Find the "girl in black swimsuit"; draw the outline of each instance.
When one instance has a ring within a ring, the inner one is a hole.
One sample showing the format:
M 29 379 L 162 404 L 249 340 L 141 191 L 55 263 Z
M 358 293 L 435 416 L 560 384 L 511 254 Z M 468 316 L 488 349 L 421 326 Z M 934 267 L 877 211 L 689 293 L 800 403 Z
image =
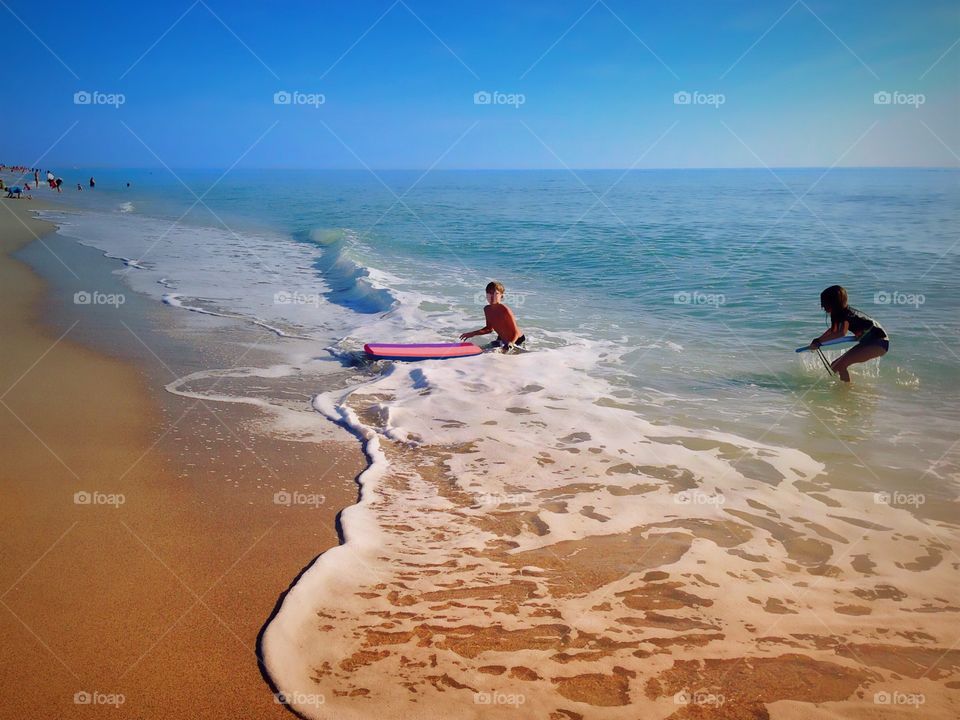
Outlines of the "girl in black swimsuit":
M 849 306 L 847 292 L 842 286 L 834 285 L 821 292 L 821 308 L 830 315 L 831 327 L 810 343 L 810 349 L 815 350 L 824 342 L 833 339 L 843 337 L 850 331 L 860 340 L 855 346 L 831 364 L 831 368 L 846 382 L 850 381 L 848 370 L 850 365 L 864 362 L 885 355 L 889 349 L 889 339 L 883 328 L 874 320 L 860 311 Z

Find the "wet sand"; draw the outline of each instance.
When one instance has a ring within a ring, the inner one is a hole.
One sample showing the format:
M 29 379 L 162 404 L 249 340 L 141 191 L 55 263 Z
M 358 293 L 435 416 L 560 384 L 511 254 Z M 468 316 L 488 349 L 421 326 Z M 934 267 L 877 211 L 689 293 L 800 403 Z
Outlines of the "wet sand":
M 26 265 L 9 256 L 53 228 L 31 216 L 38 202 L 5 200 L 0 211 L 1 336 L 0 479 L 0 689 L 2 718 L 82 718 L 108 711 L 123 717 L 290 718 L 261 675 L 256 654 L 257 636 L 281 594 L 314 555 L 337 543 L 335 513 L 356 499 L 355 477 L 364 464 L 355 442 L 308 443 L 283 440 L 255 431 L 261 412 L 255 408 L 204 403 L 167 394 L 157 379 L 166 371 L 101 354 L 74 339 L 109 334 L 105 323 L 121 320 L 136 328 L 137 317 L 121 306 L 115 316 L 94 313 L 65 327 L 48 319 L 52 289 Z M 306 489 L 323 496 L 322 504 L 290 506 L 275 502 L 275 492 Z M 49 236 L 51 268 L 67 273 Z
M 288 637 L 277 636 L 277 655 L 299 670 L 296 704 L 310 717 L 451 718 L 835 718 L 956 717 L 960 701 L 960 652 L 955 647 L 957 532 L 950 524 L 931 525 L 873 502 L 867 494 L 838 490 L 808 471 L 779 471 L 754 452 L 704 437 L 652 436 L 660 452 L 673 448 L 689 461 L 683 468 L 658 463 L 653 452 L 597 448 L 584 427 L 530 454 L 491 449 L 473 430 L 439 418 L 446 430 L 428 443 L 382 442 L 390 467 L 370 502 L 382 540 L 368 556 L 351 553 L 317 589 Z M 195 368 L 179 347 L 148 334 L 138 362 L 112 315 L 52 306 L 40 282 L 22 265 L 3 257 L 3 335 L 14 349 L 3 369 L 4 389 L 30 370 L 4 397 L 3 470 L 2 664 L 5 717 L 86 717 L 98 709 L 73 703 L 77 692 L 123 695 L 122 717 L 291 717 L 273 698 L 257 667 L 256 640 L 280 593 L 316 554 L 337 543 L 334 513 L 356 499 L 353 477 L 365 466 L 355 441 L 297 442 L 266 434 L 259 409 L 163 393 L 163 384 Z M 539 418 L 520 406 L 520 393 L 506 403 L 490 403 L 490 418 L 524 438 Z M 393 399 L 358 392 L 348 404 L 366 426 L 384 434 L 382 407 Z M 467 466 L 514 479 L 492 499 L 463 482 Z M 280 489 L 325 494 L 322 506 L 282 507 L 272 501 Z M 124 495 L 119 507 L 74 504 L 76 491 Z M 723 507 L 677 503 L 682 492 L 729 498 Z M 212 365 L 262 364 L 228 347 Z M 139 332 L 144 321 L 132 299 L 117 312 Z M 210 399 L 219 380 L 208 377 L 183 385 Z M 72 338 L 95 338 L 111 355 L 96 354 Z M 531 456 L 545 473 L 542 485 L 530 485 Z M 226 321 L 206 318 L 199 332 L 214 334 Z M 577 538 L 558 540 L 560 529 L 583 526 Z M 411 392 L 428 397 L 411 372 Z M 51 270 L 70 275 L 51 254 Z M 459 431 L 463 443 L 441 444 Z M 255 347 L 259 329 L 243 340 Z
M 525 450 L 496 449 L 482 440 L 455 445 L 388 440 L 382 408 L 396 401 L 358 390 L 346 401 L 361 423 L 378 430 L 379 448 L 388 462 L 367 509 L 381 538 L 369 554 L 362 545 L 304 580 L 304 607 L 267 630 L 267 666 L 289 682 L 284 691 L 327 698 L 324 707 L 298 706 L 309 717 L 462 718 L 542 717 L 557 720 L 660 718 L 955 718 L 960 710 L 960 656 L 957 632 L 958 529 L 875 501 L 872 493 L 831 490 L 817 468 L 779 471 L 764 460 L 764 448 L 744 459 L 722 440 L 649 434 L 649 444 L 685 449 L 685 467 L 697 456 L 704 461 L 703 475 L 661 465 L 629 464 L 593 445 L 586 429 L 558 439 L 537 457 L 551 472 L 532 478 Z M 514 437 L 522 437 L 523 423 L 539 421 L 533 413 L 516 414 L 483 387 L 489 423 L 516 423 Z M 466 466 L 481 470 L 471 477 L 501 475 L 516 483 L 491 499 L 463 482 Z M 402 368 L 392 376 L 399 387 L 408 371 L 414 392 L 429 398 L 428 380 Z M 556 540 L 554 532 L 575 522 L 586 530 L 577 538 Z M 610 465 L 588 476 L 596 461 L 576 460 L 588 454 Z M 697 504 L 691 496 L 724 497 L 726 502 Z M 739 472 L 722 472 L 724 457 L 735 463 Z M 612 527 L 628 506 L 629 524 Z M 337 600 L 351 594 L 357 599 L 348 605 Z

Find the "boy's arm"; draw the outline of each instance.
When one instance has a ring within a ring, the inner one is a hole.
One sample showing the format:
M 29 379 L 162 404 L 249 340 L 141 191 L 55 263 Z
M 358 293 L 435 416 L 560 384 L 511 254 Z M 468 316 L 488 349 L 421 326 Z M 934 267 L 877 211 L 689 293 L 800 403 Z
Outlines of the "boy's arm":
M 487 308 L 484 309 L 485 315 L 485 320 L 486 324 L 483 328 L 460 335 L 460 340 L 465 340 L 475 336 L 488 334 L 494 330 L 492 329 Z
M 485 327 L 480 329 L 473 331 L 467 333 L 461 334 L 460 339 L 465 340 L 475 336 L 488 334 L 494 330 L 489 327 Z

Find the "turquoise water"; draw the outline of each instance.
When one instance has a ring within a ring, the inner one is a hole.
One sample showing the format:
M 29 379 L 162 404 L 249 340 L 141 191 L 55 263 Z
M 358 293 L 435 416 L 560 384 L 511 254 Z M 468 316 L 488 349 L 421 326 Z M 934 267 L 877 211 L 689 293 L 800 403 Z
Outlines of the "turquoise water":
M 303 271 L 308 257 L 325 300 L 339 307 L 339 320 L 362 329 L 372 317 L 399 305 L 416 306 L 419 313 L 405 318 L 405 340 L 448 338 L 482 324 L 482 290 L 488 279 L 500 279 L 534 351 L 560 351 L 575 337 L 595 347 L 596 363 L 588 372 L 610 381 L 614 396 L 654 422 L 734 431 L 749 438 L 800 449 L 827 464 L 844 483 L 891 489 L 919 485 L 947 499 L 960 476 L 952 445 L 960 436 L 957 388 L 960 335 L 957 243 L 960 224 L 960 172 L 953 170 L 846 169 L 601 171 L 436 171 L 432 172 L 288 171 L 181 172 L 78 169 L 63 173 L 68 185 L 82 179 L 85 192 L 67 191 L 62 201 L 92 210 L 161 221 L 221 233 L 202 242 L 258 235 L 259 258 L 281 279 L 287 262 Z M 818 292 L 832 283 L 847 287 L 852 304 L 879 320 L 892 338 L 888 356 L 855 369 L 852 388 L 829 379 L 814 356 L 792 353 L 825 328 Z M 249 263 L 252 257 L 237 253 L 218 267 L 228 274 L 230 262 Z M 369 269 L 375 274 L 374 287 L 360 287 Z M 84 180 L 95 174 L 98 190 L 89 193 Z M 263 260 L 263 243 L 274 243 L 277 251 Z M 177 267 L 157 267 L 175 278 Z
M 701 643 L 658 647 L 665 623 L 640 609 L 658 586 L 670 612 L 677 597 L 700 598 L 673 619 L 718 630 L 704 639 L 724 658 L 777 654 L 777 637 L 820 660 L 861 643 L 937 655 L 950 644 L 957 541 L 958 342 L 957 229 L 960 225 L 960 171 L 848 170 L 719 171 L 568 172 L 313 173 L 237 172 L 202 172 L 182 174 L 203 204 L 166 171 L 98 173 L 99 189 L 61 195 L 60 234 L 101 249 L 130 289 L 166 306 L 170 328 L 196 345 L 206 367 L 169 382 L 166 391 L 210 403 L 251 402 L 273 418 L 257 430 L 321 442 L 332 420 L 361 442 L 370 466 L 359 476 L 360 498 L 337 516 L 343 544 L 326 551 L 297 576 L 261 635 L 258 649 L 272 684 L 290 699 L 323 690 L 339 717 L 408 701 L 415 686 L 421 712 L 440 717 L 450 705 L 454 685 L 426 685 L 444 663 L 471 689 L 485 667 L 508 660 L 492 647 L 475 656 L 448 644 L 468 635 L 535 627 L 537 640 L 521 654 L 538 679 L 523 680 L 532 714 L 546 717 L 555 706 L 556 679 L 577 671 L 559 646 L 609 649 L 589 661 L 598 670 L 695 661 L 704 657 Z M 413 363 L 363 361 L 363 342 L 452 340 L 481 323 L 484 284 L 498 277 L 529 341 L 529 353 Z M 835 282 L 847 286 L 853 304 L 878 319 L 892 336 L 889 355 L 853 369 L 849 387 L 828 376 L 815 356 L 793 352 L 825 328 L 818 292 Z M 373 648 L 378 660 L 344 669 L 340 661 Z M 290 704 L 306 717 L 320 717 L 318 708 L 296 699 Z M 508 585 L 533 589 L 522 600 L 497 590 Z M 229 316 L 191 326 L 197 312 Z M 634 649 L 647 640 L 658 646 L 651 655 Z

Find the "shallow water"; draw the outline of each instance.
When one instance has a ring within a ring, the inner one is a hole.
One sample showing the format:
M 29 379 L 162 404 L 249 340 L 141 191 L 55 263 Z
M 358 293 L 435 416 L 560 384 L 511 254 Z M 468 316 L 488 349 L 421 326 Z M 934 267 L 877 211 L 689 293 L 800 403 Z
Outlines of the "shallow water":
M 299 581 L 265 635 L 266 663 L 281 690 L 305 693 L 320 686 L 343 717 L 362 716 L 369 702 L 401 712 L 413 692 L 426 709 L 484 687 L 485 667 L 502 665 L 503 630 L 537 627 L 539 617 L 556 620 L 546 640 L 517 635 L 511 680 L 544 716 L 567 702 L 603 705 L 622 690 L 631 696 L 678 658 L 747 656 L 792 647 L 744 625 L 744 613 L 785 625 L 811 657 L 832 658 L 838 638 L 879 644 L 891 634 L 919 627 L 946 649 L 956 535 L 958 325 L 955 232 L 960 214 L 960 172 L 868 169 L 763 171 L 658 171 L 630 173 L 492 172 L 384 173 L 382 181 L 362 173 L 234 173 L 221 181 L 197 208 L 184 186 L 161 174 L 99 172 L 98 190 L 67 197 L 61 232 L 127 261 L 121 272 L 132 287 L 176 309 L 224 315 L 272 329 L 289 360 L 267 369 L 240 369 L 230 387 L 238 400 L 249 399 L 243 380 L 328 371 L 306 347 L 327 348 L 333 366 L 352 366 L 364 341 L 446 341 L 482 322 L 482 287 L 491 276 L 502 280 L 533 352 L 512 358 L 491 354 L 449 362 L 364 365 L 354 386 L 315 397 L 317 411 L 353 430 L 375 462 L 363 479 L 364 501 L 343 514 L 347 545 L 326 554 Z M 830 379 L 815 356 L 792 352 L 824 329 L 817 294 L 833 282 L 847 286 L 854 304 L 880 320 L 892 338 L 888 356 L 855 369 L 852 388 Z M 592 652 L 590 671 L 604 674 L 611 690 L 592 696 L 564 657 L 573 648 Z M 182 179 L 201 194 L 219 174 L 188 173 Z M 652 657 L 642 677 L 618 675 L 618 669 Z M 428 671 L 437 653 L 453 685 Z M 664 631 L 671 640 L 665 656 L 652 649 Z M 384 671 L 404 682 L 375 689 Z M 692 630 L 709 631 L 687 643 L 676 638 Z M 847 668 L 876 667 L 861 657 Z M 129 176 L 134 188 L 110 190 Z M 318 708 L 293 702 L 309 716 Z
M 879 469 L 890 468 L 883 450 L 894 442 L 900 462 L 941 482 L 957 477 L 957 464 L 949 455 L 931 469 L 958 436 L 960 416 L 952 393 L 960 344 L 955 227 L 960 219 L 960 172 L 940 170 L 809 170 L 748 170 L 564 172 L 386 172 L 376 178 L 363 172 L 236 172 L 224 178 L 172 230 L 169 226 L 197 200 L 166 172 L 100 171 L 97 191 L 62 196 L 71 204 L 107 212 L 109 224 L 89 216 L 73 232 L 97 237 L 100 244 L 147 264 L 188 298 L 300 328 L 303 334 L 358 349 L 366 341 L 453 339 L 482 319 L 483 286 L 490 276 L 500 279 L 534 349 L 559 349 L 573 336 L 596 347 L 596 362 L 588 371 L 605 376 L 653 419 L 694 427 L 736 428 L 791 447 L 803 447 L 811 430 L 808 418 L 837 418 L 843 446 L 831 459 L 840 464 L 857 454 Z M 833 282 L 847 286 L 853 304 L 879 319 L 893 339 L 888 357 L 855 369 L 855 395 L 831 382 L 815 357 L 790 352 L 824 329 L 817 293 Z M 180 176 L 199 196 L 219 178 L 219 173 L 193 171 Z M 289 302 L 277 305 L 276 293 L 287 294 Z M 388 323 L 378 315 L 396 307 Z

